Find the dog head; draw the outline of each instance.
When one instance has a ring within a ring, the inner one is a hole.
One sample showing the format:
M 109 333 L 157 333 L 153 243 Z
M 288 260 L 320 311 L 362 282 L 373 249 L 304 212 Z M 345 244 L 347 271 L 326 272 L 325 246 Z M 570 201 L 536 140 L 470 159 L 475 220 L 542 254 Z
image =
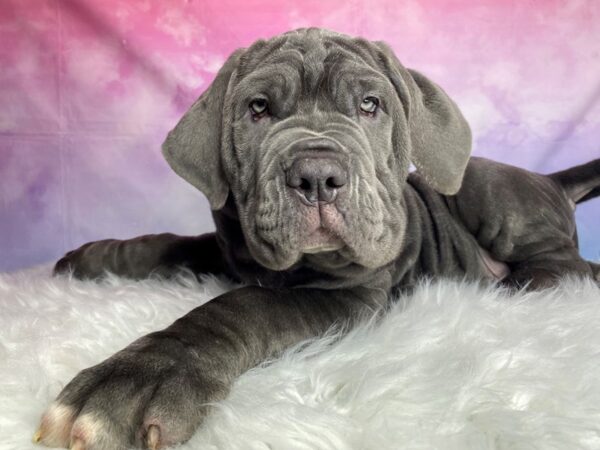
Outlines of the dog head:
M 163 153 L 174 171 L 206 194 L 213 210 L 221 210 L 230 194 L 234 200 L 247 246 L 255 261 L 272 270 L 285 270 L 305 257 L 324 264 L 337 264 L 341 260 L 374 269 L 393 261 L 402 248 L 407 220 L 403 191 L 411 162 L 434 189 L 443 194 L 454 194 L 459 189 L 470 152 L 471 138 L 469 127 L 454 102 L 435 84 L 419 73 L 403 67 L 386 44 L 313 28 L 296 30 L 236 51 L 230 56 L 212 83 L 169 134 L 163 146 Z

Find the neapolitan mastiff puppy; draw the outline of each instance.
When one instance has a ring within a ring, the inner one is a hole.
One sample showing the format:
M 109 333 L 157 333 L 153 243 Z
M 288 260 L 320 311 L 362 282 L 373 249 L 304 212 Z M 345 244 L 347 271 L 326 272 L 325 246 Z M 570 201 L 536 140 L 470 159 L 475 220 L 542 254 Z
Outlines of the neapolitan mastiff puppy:
M 78 278 L 99 277 L 106 271 L 138 279 L 156 273 L 169 276 L 182 265 L 198 273 L 223 273 L 248 285 L 218 297 L 184 316 L 167 328 L 141 338 L 107 360 L 76 375 L 45 413 L 34 439 L 46 445 L 86 449 L 119 449 L 132 445 L 157 449 L 189 439 L 208 411 L 203 404 L 224 398 L 236 376 L 297 342 L 321 334 L 337 323 L 352 323 L 384 306 L 393 290 L 410 288 L 421 276 L 497 280 L 512 286 L 546 287 L 565 274 L 598 277 L 598 267 L 578 255 L 574 203 L 600 194 L 600 160 L 547 177 L 480 158 L 470 158 L 471 130 L 453 101 L 434 83 L 418 72 L 403 67 L 387 45 L 317 29 L 301 29 L 234 51 L 209 87 L 169 134 L 163 147 L 166 160 L 179 175 L 205 193 L 212 207 L 217 232 L 197 237 L 181 237 L 169 234 L 146 236 L 126 241 L 107 240 L 85 245 L 57 263 L 56 272 L 72 270 Z M 411 161 L 418 171 L 409 174 Z

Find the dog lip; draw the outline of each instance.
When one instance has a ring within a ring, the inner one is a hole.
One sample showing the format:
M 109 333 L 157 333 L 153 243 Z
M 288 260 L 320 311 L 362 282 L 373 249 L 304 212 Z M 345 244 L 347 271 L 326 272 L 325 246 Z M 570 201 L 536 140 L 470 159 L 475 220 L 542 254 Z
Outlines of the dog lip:
M 300 250 L 304 253 L 311 254 L 334 251 L 341 249 L 344 245 L 343 241 L 334 233 L 330 230 L 321 226 L 305 238 L 305 243 Z

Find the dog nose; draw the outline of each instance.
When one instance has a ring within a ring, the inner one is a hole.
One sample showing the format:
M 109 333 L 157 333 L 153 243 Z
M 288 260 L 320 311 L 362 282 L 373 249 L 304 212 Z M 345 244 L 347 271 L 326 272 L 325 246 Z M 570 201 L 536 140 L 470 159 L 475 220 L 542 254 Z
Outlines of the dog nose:
M 296 190 L 311 204 L 322 203 L 332 203 L 335 199 L 339 189 L 343 187 L 347 181 L 347 174 L 338 161 L 332 158 L 306 157 L 295 160 L 287 172 L 286 177 L 287 185 Z

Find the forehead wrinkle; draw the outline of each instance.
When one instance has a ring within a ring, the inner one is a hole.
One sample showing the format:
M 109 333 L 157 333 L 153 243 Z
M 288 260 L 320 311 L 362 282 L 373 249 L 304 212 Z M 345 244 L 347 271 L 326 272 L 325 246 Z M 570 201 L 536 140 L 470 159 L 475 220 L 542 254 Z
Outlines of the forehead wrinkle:
M 373 53 L 372 44 L 367 41 L 360 39 L 349 39 L 346 37 L 341 37 L 333 36 L 328 39 L 335 44 L 341 50 L 342 50 L 347 54 L 353 55 L 353 59 L 359 58 L 364 63 L 370 67 L 379 67 L 379 63 Z
M 253 71 L 247 66 L 244 74 L 238 71 L 238 77 L 237 82 L 240 89 L 251 89 L 272 90 L 267 88 L 274 83 L 284 88 L 288 85 L 288 79 L 297 79 L 297 74 L 303 71 L 302 61 L 304 56 L 296 49 L 284 47 L 285 41 L 281 41 L 281 45 L 275 47 L 269 46 L 268 52 L 261 58 L 256 57 L 253 61 Z
M 332 66 L 328 80 L 328 88 L 332 93 L 334 97 L 337 97 L 339 90 L 345 86 L 347 91 L 349 88 L 353 94 L 355 90 L 364 88 L 365 86 L 370 89 L 375 88 L 383 93 L 389 91 L 388 80 L 375 70 L 369 67 L 349 61 L 342 61 Z
M 300 87 L 304 94 L 309 94 L 315 90 L 319 85 L 324 74 L 324 62 L 327 56 L 327 50 L 323 47 L 323 42 L 313 39 L 304 39 L 302 40 L 289 40 L 276 52 L 266 58 L 263 63 L 277 63 L 291 65 L 297 72 L 302 85 Z
M 244 77 L 255 70 L 258 65 L 269 55 L 276 53 L 287 41 L 289 37 L 283 36 L 279 36 L 268 40 L 259 40 L 252 44 L 243 54 L 238 65 L 238 74 L 240 77 Z
M 335 72 L 335 79 L 338 83 L 341 81 L 346 81 L 350 84 L 361 84 L 369 83 L 381 86 L 388 86 L 388 80 L 379 73 L 378 72 L 366 67 L 347 64 Z
M 304 56 L 304 74 L 303 79 L 305 90 L 308 92 L 312 92 L 319 88 L 321 81 L 325 75 L 325 64 L 328 54 L 328 50 L 326 49 L 322 40 L 312 39 L 310 49 Z
M 252 90 L 260 89 L 266 94 L 278 95 L 290 91 L 301 92 L 306 105 L 297 105 L 302 109 L 316 106 L 311 99 L 321 99 L 326 102 L 325 98 L 337 97 L 340 85 L 346 84 L 351 89 L 359 84 L 364 85 L 371 81 L 383 86 L 386 81 L 376 79 L 378 65 L 376 58 L 376 50 L 370 42 L 359 39 L 352 39 L 342 35 L 322 35 L 292 34 L 267 41 L 260 41 L 250 47 L 244 56 L 244 67 L 238 71 L 238 87 L 242 86 L 241 92 L 248 94 Z
M 306 96 L 310 96 L 316 94 L 320 86 L 322 80 L 325 75 L 324 71 L 325 72 L 323 64 L 316 61 L 306 61 L 303 68 L 302 79 L 302 91 Z
M 236 91 L 239 93 L 256 94 L 260 91 L 265 93 L 268 91 L 273 91 L 273 87 L 278 87 L 284 93 L 288 85 L 297 74 L 297 70 L 289 64 L 283 63 L 278 63 L 261 67 L 240 81 L 236 87 Z
M 288 51 L 294 52 L 301 61 L 304 54 L 318 53 L 325 60 L 332 51 L 343 51 L 348 57 L 361 59 L 364 63 L 372 67 L 379 67 L 378 49 L 370 42 L 361 38 L 352 38 L 343 34 L 316 29 L 300 29 L 291 31 L 267 40 L 261 39 L 252 44 L 241 57 L 238 69 L 238 74 L 243 77 L 255 70 L 258 66 L 273 57 L 292 56 Z
M 338 46 L 329 52 L 325 60 L 325 65 L 328 66 L 326 84 L 328 89 L 335 93 L 337 88 L 342 80 L 349 73 L 351 79 L 362 78 L 377 79 L 377 81 L 385 83 L 381 78 L 380 72 L 367 63 L 364 58 L 355 52 L 353 48 L 345 46 Z
M 293 48 L 281 48 L 274 51 L 262 60 L 260 64 L 263 65 L 275 64 L 278 65 L 282 64 L 286 64 L 290 65 L 295 68 L 301 68 L 304 60 L 304 55 L 299 49 Z
M 351 38 L 335 33 L 324 33 L 315 29 L 312 34 L 304 30 L 297 30 L 293 33 L 286 34 L 267 40 L 259 40 L 249 47 L 241 59 L 238 73 L 242 79 L 263 65 L 274 63 L 286 63 L 290 64 L 305 76 L 305 80 L 310 87 L 314 88 L 316 83 L 325 71 L 325 67 L 330 60 L 343 57 L 350 60 L 359 61 L 370 67 L 378 67 L 376 56 L 371 43 L 362 39 Z

